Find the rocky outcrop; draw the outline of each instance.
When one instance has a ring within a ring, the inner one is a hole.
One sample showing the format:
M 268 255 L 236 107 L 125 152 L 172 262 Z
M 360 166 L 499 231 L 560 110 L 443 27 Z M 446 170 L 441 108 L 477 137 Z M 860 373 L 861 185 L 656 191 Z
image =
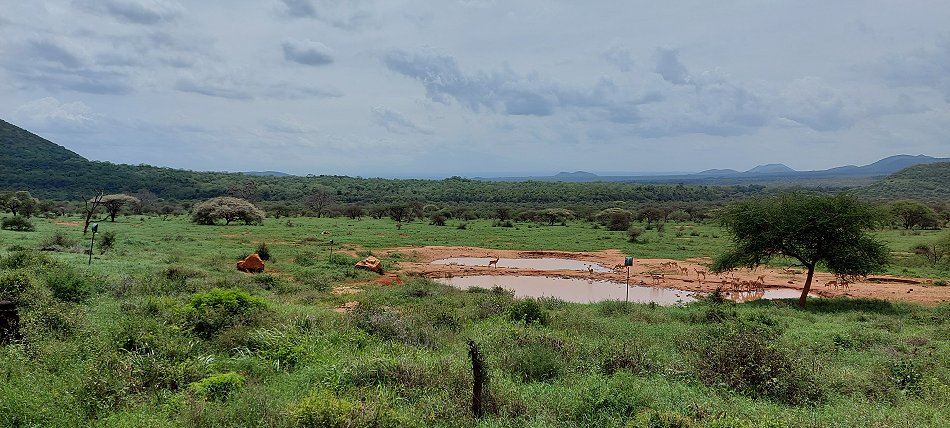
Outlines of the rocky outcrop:
M 373 271 L 377 273 L 382 274 L 383 270 L 380 260 L 373 256 L 369 256 L 364 259 L 356 263 L 355 268 L 361 268 Z
M 265 267 L 263 261 L 258 254 L 251 254 L 241 261 L 237 263 L 237 269 L 244 272 L 263 272 Z

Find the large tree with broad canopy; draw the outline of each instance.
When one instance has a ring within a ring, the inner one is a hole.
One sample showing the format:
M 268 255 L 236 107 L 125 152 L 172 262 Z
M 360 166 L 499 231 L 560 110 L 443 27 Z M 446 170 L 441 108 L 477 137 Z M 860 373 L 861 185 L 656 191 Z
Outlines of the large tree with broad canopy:
M 864 276 L 887 265 L 889 253 L 888 248 L 868 233 L 876 225 L 879 215 L 872 207 L 845 193 L 835 196 L 794 192 L 774 197 L 749 199 L 727 206 L 720 214 L 720 222 L 733 236 L 733 248 L 715 259 L 712 267 L 713 271 L 720 272 L 740 267 L 752 268 L 767 263 L 775 256 L 784 256 L 798 261 L 808 271 L 798 306 L 804 308 L 816 267 L 820 264 L 835 274 L 843 276 Z

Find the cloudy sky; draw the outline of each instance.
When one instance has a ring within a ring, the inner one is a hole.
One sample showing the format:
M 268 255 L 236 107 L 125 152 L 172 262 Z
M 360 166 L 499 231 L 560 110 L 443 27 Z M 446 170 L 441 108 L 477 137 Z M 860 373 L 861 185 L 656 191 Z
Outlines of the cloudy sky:
M 802 171 L 851 164 L 863 165 L 894 154 L 950 155 L 950 3 L 944 1 L 750 0 L 746 1 L 372 0 L 52 0 L 38 1 L 0 0 L 0 117 L 94 160 L 216 171 L 276 170 L 297 174 L 335 174 L 370 177 L 494 176 L 583 170 L 597 173 L 691 171 L 719 168 L 748 169 L 760 164 L 781 163 Z

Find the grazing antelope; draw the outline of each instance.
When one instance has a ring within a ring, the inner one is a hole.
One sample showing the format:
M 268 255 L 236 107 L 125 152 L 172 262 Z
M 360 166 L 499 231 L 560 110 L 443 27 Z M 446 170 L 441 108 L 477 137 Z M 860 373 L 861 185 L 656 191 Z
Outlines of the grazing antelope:
M 836 289 L 838 288 L 838 283 L 836 280 L 832 280 L 825 283 L 825 285 L 823 286 L 828 287 L 830 286 Z
M 489 261 L 488 264 L 489 267 L 497 267 L 497 264 L 500 259 L 498 258 L 500 257 L 495 257 L 494 259 Z
M 700 283 L 702 283 L 705 279 L 705 278 L 707 271 L 705 270 L 699 269 L 695 269 L 694 267 L 694 270 Z

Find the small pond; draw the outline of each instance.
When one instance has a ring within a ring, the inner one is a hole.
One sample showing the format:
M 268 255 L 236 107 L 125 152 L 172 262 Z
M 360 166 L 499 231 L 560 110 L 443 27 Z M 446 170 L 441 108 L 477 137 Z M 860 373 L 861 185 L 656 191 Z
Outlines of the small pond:
M 567 301 L 581 303 L 588 303 L 609 300 L 625 300 L 625 284 L 609 281 L 546 277 L 538 276 L 507 276 L 477 275 L 471 276 L 434 279 L 438 282 L 462 289 L 473 287 L 490 288 L 497 286 L 513 291 L 516 297 L 554 297 Z M 695 301 L 694 293 L 675 289 L 637 286 L 629 286 L 629 300 L 646 303 L 653 302 L 662 305 L 671 305 Z
M 554 297 L 562 300 L 579 303 L 588 303 L 609 300 L 624 300 L 626 295 L 625 284 L 611 281 L 535 276 L 488 275 L 466 276 L 434 279 L 435 281 L 464 290 L 471 287 L 490 288 L 497 286 L 513 291 L 516 297 Z M 672 305 L 697 301 L 697 293 L 678 289 L 630 285 L 629 290 L 629 301 Z M 794 289 L 770 289 L 763 292 L 725 292 L 726 298 L 740 303 L 762 299 L 790 299 L 800 297 L 801 292 Z M 808 295 L 813 298 L 818 296 Z
M 611 272 L 611 270 L 601 265 L 596 263 L 579 260 L 556 258 L 498 258 L 497 267 L 502 268 L 521 268 L 539 270 L 566 270 L 587 271 L 591 269 L 595 272 Z M 432 261 L 431 264 L 444 265 L 477 266 L 487 267 L 494 258 L 488 257 L 458 257 L 454 258 L 439 259 Z

